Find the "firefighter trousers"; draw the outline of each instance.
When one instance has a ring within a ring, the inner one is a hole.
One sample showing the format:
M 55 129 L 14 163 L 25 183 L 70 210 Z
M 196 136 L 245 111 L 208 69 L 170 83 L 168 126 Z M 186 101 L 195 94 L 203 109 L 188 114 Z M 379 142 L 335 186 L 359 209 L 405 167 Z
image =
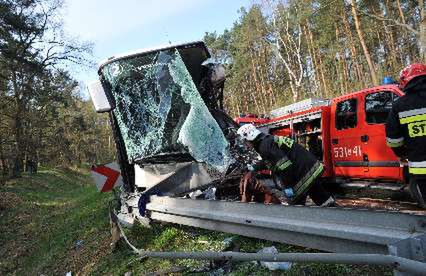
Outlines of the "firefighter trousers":
M 320 177 L 319 177 L 314 180 L 314 182 L 308 191 L 306 195 L 302 196 L 300 199 L 293 203 L 293 204 L 300 205 L 304 205 L 306 200 L 307 194 L 317 206 L 321 206 L 324 203 L 329 199 L 331 195 L 326 191 L 322 185 L 322 181 Z
M 411 195 L 422 208 L 426 208 L 426 175 L 410 175 L 409 188 Z

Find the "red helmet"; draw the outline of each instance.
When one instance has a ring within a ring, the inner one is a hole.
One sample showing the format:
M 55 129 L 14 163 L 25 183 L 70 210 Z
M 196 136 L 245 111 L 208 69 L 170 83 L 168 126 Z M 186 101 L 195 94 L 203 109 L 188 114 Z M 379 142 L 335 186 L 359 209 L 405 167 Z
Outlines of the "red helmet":
M 401 89 L 404 89 L 410 81 L 419 76 L 426 75 L 426 65 L 419 63 L 414 63 L 416 64 L 411 64 L 406 67 L 401 71 L 400 76 L 400 82 L 399 82 Z

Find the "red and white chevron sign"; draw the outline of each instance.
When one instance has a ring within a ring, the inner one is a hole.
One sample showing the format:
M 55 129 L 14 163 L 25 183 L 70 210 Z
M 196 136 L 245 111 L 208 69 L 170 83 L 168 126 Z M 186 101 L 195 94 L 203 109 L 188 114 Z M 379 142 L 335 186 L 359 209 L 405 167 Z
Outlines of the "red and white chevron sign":
M 91 170 L 91 174 L 94 181 L 97 187 L 100 192 L 106 192 L 110 191 L 115 187 L 119 186 L 123 184 L 123 182 L 119 166 L 116 162 L 115 162 L 104 165 L 98 165 L 100 166 L 93 165 Z

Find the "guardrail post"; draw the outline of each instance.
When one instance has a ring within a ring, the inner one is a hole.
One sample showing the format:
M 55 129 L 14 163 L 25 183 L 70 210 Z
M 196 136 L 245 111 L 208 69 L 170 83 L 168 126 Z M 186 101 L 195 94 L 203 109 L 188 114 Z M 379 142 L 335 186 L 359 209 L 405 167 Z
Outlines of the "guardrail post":
M 389 254 L 395 256 L 421 262 L 426 262 L 426 234 L 422 234 L 398 241 L 388 246 Z M 394 275 L 398 276 L 405 275 L 411 275 L 406 272 L 402 272 L 394 269 Z M 426 275 L 426 270 L 425 273 Z

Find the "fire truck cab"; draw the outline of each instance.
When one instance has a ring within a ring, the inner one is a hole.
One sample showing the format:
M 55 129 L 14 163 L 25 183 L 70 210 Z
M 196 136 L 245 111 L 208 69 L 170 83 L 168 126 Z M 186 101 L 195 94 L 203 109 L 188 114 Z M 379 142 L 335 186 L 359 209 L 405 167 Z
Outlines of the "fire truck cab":
M 338 179 L 358 179 L 404 183 L 403 169 L 398 159 L 386 144 L 385 133 L 385 123 L 393 102 L 404 94 L 396 85 L 383 85 L 347 94 L 330 100 L 316 99 L 308 99 L 270 112 L 272 117 L 267 123 L 260 126 L 263 131 L 275 135 L 290 136 L 298 142 L 303 145 L 325 164 L 326 169 L 323 177 Z

